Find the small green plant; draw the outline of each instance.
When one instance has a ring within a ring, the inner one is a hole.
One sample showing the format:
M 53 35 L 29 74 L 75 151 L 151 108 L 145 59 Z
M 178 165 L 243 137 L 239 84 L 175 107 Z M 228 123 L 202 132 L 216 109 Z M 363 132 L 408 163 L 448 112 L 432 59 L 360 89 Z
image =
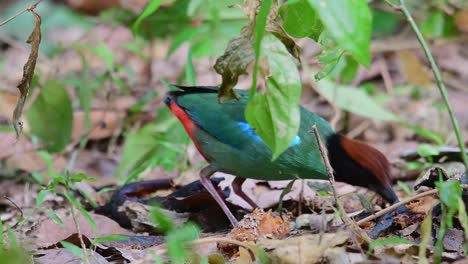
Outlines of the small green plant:
M 200 231 L 198 227 L 194 224 L 190 223 L 185 224 L 181 226 L 176 226 L 173 221 L 173 220 L 166 216 L 162 211 L 157 205 L 153 205 L 151 213 L 151 220 L 158 226 L 157 230 L 165 234 L 166 246 L 167 254 L 172 263 L 183 263 L 189 260 L 193 253 L 186 248 L 190 248 L 190 242 L 194 241 L 199 237 Z

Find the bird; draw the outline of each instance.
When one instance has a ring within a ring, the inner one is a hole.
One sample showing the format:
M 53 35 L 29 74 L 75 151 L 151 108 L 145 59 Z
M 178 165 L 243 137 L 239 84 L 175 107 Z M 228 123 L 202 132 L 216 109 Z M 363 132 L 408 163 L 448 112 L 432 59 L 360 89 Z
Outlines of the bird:
M 254 207 L 255 203 L 242 191 L 241 186 L 245 179 L 268 180 L 268 181 L 302 179 L 314 179 L 325 180 L 329 179 L 316 139 L 310 132 L 313 126 L 317 126 L 322 141 L 326 146 L 330 163 L 334 172 L 335 180 L 353 185 L 367 188 L 377 193 L 390 204 L 398 203 L 399 199 L 392 188 L 390 177 L 390 165 L 385 155 L 373 147 L 361 141 L 348 138 L 336 132 L 326 120 L 320 116 L 307 110 L 300 106 L 300 125 L 298 133 L 286 150 L 272 161 L 272 151 L 256 132 L 256 128 L 251 126 L 247 121 L 244 114 L 249 95 L 247 90 L 234 89 L 239 96 L 238 100 L 232 100 L 222 103 L 218 103 L 217 98 L 219 88 L 215 86 L 188 86 L 174 85 L 178 90 L 169 91 L 164 98 L 164 102 L 170 110 L 180 121 L 199 152 L 209 164 L 200 171 L 200 182 L 219 205 L 233 226 L 236 226 L 238 222 L 221 197 L 209 179 L 216 172 L 222 172 L 235 176 L 233 191 Z

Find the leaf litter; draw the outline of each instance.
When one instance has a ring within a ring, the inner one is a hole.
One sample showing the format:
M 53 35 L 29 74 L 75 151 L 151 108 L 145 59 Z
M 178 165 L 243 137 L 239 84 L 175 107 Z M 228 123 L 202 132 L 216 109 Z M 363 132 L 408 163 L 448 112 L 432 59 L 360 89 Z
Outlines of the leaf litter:
M 257 244 L 267 249 L 269 258 L 285 263 L 296 263 L 300 260 L 313 262 L 324 261 L 338 262 L 381 261 L 395 261 L 400 258 L 403 262 L 414 263 L 417 257 L 424 259 L 421 248 L 411 244 L 382 244 L 369 253 L 369 258 L 364 257 L 369 245 L 355 239 L 337 219 L 331 206 L 333 199 L 329 199 L 323 191 L 309 188 L 307 183 L 301 192 L 301 184 L 298 180 L 291 193 L 286 194 L 284 208 L 289 212 L 294 212 L 294 216 L 289 219 L 289 228 L 284 222 L 273 220 L 267 221 L 268 232 L 254 237 Z M 386 237 L 397 235 L 411 241 L 423 240 L 427 246 L 426 258 L 430 259 L 434 249 L 435 235 L 427 230 L 436 230 L 441 220 L 433 206 L 439 202 L 439 197 L 433 195 L 420 198 L 408 204 L 408 208 L 417 214 L 419 218 L 394 219 L 394 227 Z M 131 261 L 141 260 L 152 253 L 148 249 L 163 244 L 162 237 L 155 234 L 147 235 L 154 227 L 148 227 L 136 235 L 125 229 L 119 227 L 114 220 L 93 214 L 91 216 L 102 231 L 108 230 L 106 234 L 114 235 L 124 233 L 133 237 L 127 245 L 116 243 L 112 245 L 100 242 L 98 250 L 105 250 L 105 246 L 118 248 L 121 253 L 120 260 Z M 49 196 L 44 207 L 56 211 L 64 221 L 65 227 L 56 224 L 43 213 L 39 215 L 30 215 L 28 221 L 50 226 L 50 230 L 35 226 L 29 227 L 25 225 L 23 232 L 29 234 L 41 232 L 47 244 L 59 246 L 57 241 L 71 237 L 70 241 L 80 247 L 75 237 L 76 231 L 68 213 L 68 209 L 62 197 Z M 28 161 L 22 153 L 32 151 L 40 146 L 21 136 L 19 143 L 12 145 L 8 139 L 14 139 L 15 134 L 1 132 L 0 141 L 4 142 L 0 160 L 28 175 L 34 171 L 45 172 L 47 165 L 43 160 L 39 166 L 33 161 Z M 105 151 L 109 140 L 116 131 L 115 120 L 121 121 L 129 107 L 124 107 L 123 114 L 112 112 L 116 117 L 110 121 L 103 120 L 107 125 L 99 136 L 92 135 L 90 146 L 84 150 L 85 155 L 94 155 L 92 160 L 119 160 Z M 178 209 L 182 217 L 175 215 L 180 220 L 197 215 L 194 221 L 203 222 L 207 216 L 216 215 L 219 210 L 215 205 L 194 214 L 193 209 L 202 204 L 209 204 L 209 197 L 203 193 L 189 193 L 168 200 L 177 205 L 189 203 L 192 210 Z M 276 209 L 277 203 L 276 199 L 288 183 L 266 183 L 251 181 L 250 185 L 244 187 L 249 195 L 266 209 Z M 5 195 L 12 197 L 26 213 L 33 208 L 34 201 L 39 188 L 24 187 L 24 176 L 19 179 L 1 180 L 0 189 L 9 191 Z M 447 235 L 443 242 L 445 247 L 444 261 L 462 261 L 461 249 L 464 242 L 464 231 L 455 220 L 454 227 L 447 230 Z M 397 135 L 395 140 L 415 142 L 414 137 L 403 136 L 403 140 L 397 136 L 407 133 L 400 128 L 380 126 L 372 123 L 368 130 L 357 135 L 363 139 L 369 139 L 389 145 L 396 143 L 386 139 L 385 134 Z M 409 100 L 404 102 L 417 122 L 423 120 L 427 123 L 440 122 L 436 114 L 426 114 L 432 110 L 430 100 L 420 103 Z M 80 259 L 63 248 L 55 249 L 37 249 L 37 245 L 32 248 L 38 260 L 50 263 L 58 258 L 69 259 L 78 263 Z M 441 66 L 465 79 L 466 57 L 460 55 L 455 59 L 450 52 L 439 51 L 443 54 L 438 56 L 443 61 Z M 359 203 L 352 202 L 353 192 L 369 194 L 366 190 L 344 185 L 341 193 L 338 187 L 338 192 L 349 214 L 353 214 L 365 208 Z M 11 227 L 20 219 L 15 208 L 7 203 L 2 203 L 2 219 Z M 226 199 L 234 201 L 230 206 L 243 215 L 250 209 L 236 202 L 234 195 L 228 193 Z M 79 223 L 85 228 L 81 231 L 90 242 L 96 235 L 86 229 L 87 223 L 78 215 Z M 219 224 L 215 233 L 205 233 L 204 236 L 226 236 L 226 225 Z M 106 263 L 111 262 L 103 251 L 93 253 L 97 263 Z M 388 110 L 402 104 L 401 98 L 408 95 L 403 95 L 395 99 L 390 99 Z M 157 196 L 169 196 L 175 190 L 183 189 L 183 186 L 175 186 L 167 189 L 165 194 L 155 192 Z M 441 155 L 434 160 L 441 163 L 446 158 L 456 157 L 456 150 L 454 155 L 441 151 Z M 182 68 L 175 69 L 172 62 L 170 72 L 162 72 L 173 79 Z M 9 153 L 20 154 L 20 161 L 15 163 L 5 157 Z M 416 74 L 420 73 L 420 67 L 409 64 L 405 69 Z M 57 160 L 67 161 L 67 157 L 60 152 L 53 157 L 54 165 Z M 252 236 L 252 229 L 236 231 L 239 236 Z M 100 119 L 103 110 L 93 106 L 92 115 L 98 116 L 96 120 Z M 455 105 L 464 106 L 463 97 L 454 96 Z M 225 179 L 220 191 L 229 192 L 229 181 Z M 206 247 L 211 251 L 210 260 L 216 258 L 216 249 L 211 245 Z M 248 255 L 242 247 L 238 253 L 237 261 Z M 378 200 L 370 195 L 365 196 L 378 206 L 373 209 L 380 209 Z M 248 214 L 243 217 L 249 219 L 258 217 L 258 210 L 252 214 Z M 134 203 L 149 212 L 149 204 Z M 355 127 L 360 118 L 353 117 L 351 127 Z M 271 234 L 279 231 L 283 236 L 272 238 Z M 208 80 L 214 80 L 213 74 L 201 77 Z M 397 74 L 392 77 L 396 80 L 406 77 Z M 313 107 L 325 107 L 319 100 Z M 157 173 L 157 178 L 163 178 L 169 174 Z M 63 171 L 64 163 L 53 171 Z M 457 68 L 450 64 L 450 60 L 456 60 Z M 435 184 L 433 178 L 429 177 L 426 182 Z M 313 101 L 316 94 L 312 93 L 308 101 Z M 277 219 L 274 212 L 268 212 L 273 219 Z M 142 235 L 148 239 L 137 240 L 138 235 Z M 106 182 L 115 187 L 116 180 Z M 98 191 L 106 185 L 94 186 Z M 462 45 L 454 44 L 459 55 L 458 50 Z M 74 121 L 80 123 L 82 119 L 75 117 Z M 403 143 L 400 150 L 408 150 Z M 159 59 L 153 64 L 164 64 Z M 458 107 L 458 113 L 463 112 L 463 107 Z M 166 49 L 162 43 L 157 49 Z M 162 86 L 157 85 L 158 91 L 163 91 Z M 416 159 L 420 161 L 425 159 L 416 155 Z M 370 230 L 372 223 L 363 228 Z M 180 57 L 172 60 L 181 61 L 185 60 Z M 430 184 L 420 188 L 432 188 Z M 396 108 L 403 112 L 408 109 Z M 74 110 L 78 117 L 81 112 Z M 111 28 L 101 30 L 111 32 Z M 96 60 L 95 65 L 103 63 Z M 423 173 L 430 170 L 420 169 Z M 391 67 L 398 68 L 390 63 Z M 302 210 L 300 215 L 298 207 Z M 385 58 L 389 61 L 393 58 Z

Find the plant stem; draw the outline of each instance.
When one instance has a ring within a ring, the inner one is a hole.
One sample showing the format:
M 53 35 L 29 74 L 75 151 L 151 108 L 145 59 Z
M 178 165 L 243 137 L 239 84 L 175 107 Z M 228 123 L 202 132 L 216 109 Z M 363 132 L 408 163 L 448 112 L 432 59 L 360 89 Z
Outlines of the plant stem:
M 468 170 L 468 159 L 467 155 L 465 151 L 464 140 L 460 130 L 458 122 L 455 116 L 451 106 L 446 87 L 442 79 L 441 73 L 439 68 L 435 61 L 427 43 L 424 38 L 422 34 L 414 20 L 406 5 L 405 0 L 400 0 L 399 6 L 397 6 L 397 10 L 399 10 L 404 14 L 408 21 L 411 27 L 415 33 L 418 40 L 429 62 L 435 78 L 438 87 L 442 98 L 447 108 L 448 113 L 450 117 L 460 150 L 462 159 L 466 169 Z

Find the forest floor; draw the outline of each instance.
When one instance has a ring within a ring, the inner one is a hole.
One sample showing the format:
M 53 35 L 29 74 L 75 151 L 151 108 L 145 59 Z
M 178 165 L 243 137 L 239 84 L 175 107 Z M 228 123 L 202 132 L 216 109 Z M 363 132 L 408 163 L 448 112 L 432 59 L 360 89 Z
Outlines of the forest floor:
M 441 145 L 456 145 L 450 120 L 442 106 L 439 94 L 418 43 L 410 32 L 374 41 L 372 47 L 372 63 L 368 69 L 361 67 L 352 82 L 355 86 L 367 83 L 378 108 L 392 113 L 413 126 L 422 128 L 447 141 L 429 145 L 427 138 L 398 122 L 387 122 L 354 114 L 333 103 L 315 83 L 311 69 L 317 69 L 317 63 L 313 57 L 317 48 L 312 41 L 298 41 L 303 50 L 302 62 L 311 67 L 301 69 L 303 83 L 302 106 L 321 115 L 349 137 L 366 141 L 383 152 L 391 162 L 394 188 L 401 200 L 426 191 L 430 194 L 406 203 L 414 215 L 395 218 L 391 227 L 372 243 L 365 238 L 375 225 L 375 219 L 355 224 L 362 212 L 376 212 L 388 206 L 382 199 L 369 190 L 341 183 L 334 186 L 346 212 L 353 220 L 345 225 L 337 211 L 328 181 L 298 180 L 291 185 L 286 181 L 271 182 L 247 180 L 242 189 L 263 210 L 254 210 L 231 191 L 232 176 L 219 173 L 215 175 L 230 207 L 242 221 L 239 227 L 232 229 L 220 209 L 203 188 L 196 184 L 190 189 L 185 186 L 198 180 L 198 172 L 206 163 L 186 137 L 183 145 L 170 153 L 157 153 L 157 159 L 163 166 L 149 166 L 138 174 L 138 179 L 151 181 L 152 192 L 148 193 L 133 185 L 122 186 L 135 163 L 133 156 L 141 157 L 151 140 L 165 140 L 178 123 L 164 116 L 162 100 L 167 88 L 161 80 L 178 84 L 184 74 L 188 46 L 183 46 L 166 58 L 171 42 L 167 40 L 155 40 L 138 46 L 140 54 L 121 43 L 133 43 L 132 32 L 126 27 L 101 23 L 91 29 L 69 26 L 47 32 L 47 40 L 68 47 L 78 42 L 83 46 L 108 47 L 112 54 L 112 63 L 128 70 L 115 72 L 98 86 L 90 107 L 91 129 L 85 135 L 85 113 L 74 107 L 71 142 L 62 152 L 50 153 L 30 137 L 28 120 L 23 118 L 25 132 L 18 140 L 9 123 L 19 95 L 16 86 L 21 78 L 30 47 L 22 41 L 0 34 L 0 142 L 0 215 L 6 244 L 16 240 L 40 263 L 151 263 L 174 253 L 171 245 L 193 239 L 194 263 L 206 260 L 210 263 L 224 263 L 224 258 L 236 263 L 248 263 L 265 255 L 276 263 L 351 263 L 364 262 L 387 263 L 413 263 L 430 260 L 435 252 L 440 223 L 443 218 L 434 206 L 439 203 L 439 195 L 433 189 L 438 173 L 433 166 L 444 167 L 444 176 L 458 181 L 465 172 L 456 148 Z M 39 56 L 37 68 L 41 81 L 68 79 L 67 87 L 75 107 L 80 99 L 75 89 L 76 81 L 94 85 L 92 80 L 107 70 L 109 58 L 91 49 L 64 49 L 52 56 Z M 465 106 L 468 101 L 468 37 L 466 33 L 453 39 L 432 41 L 430 46 L 444 74 L 452 105 L 466 139 L 468 135 L 468 113 Z M 466 235 L 457 214 L 452 226 L 447 228 L 443 246 L 442 261 L 449 263 L 466 263 Z M 215 59 L 194 59 L 197 84 L 218 85 L 221 79 L 212 68 Z M 164 229 L 157 212 L 164 212 L 178 228 L 170 224 L 165 234 L 155 231 Z M 236 87 L 249 87 L 252 76 L 244 76 Z M 192 226 L 194 222 L 202 231 L 198 237 L 189 237 Z M 369 102 L 359 97 L 361 93 L 350 93 L 351 99 L 365 105 Z M 160 125 L 146 134 L 138 129 L 149 124 Z M 149 205 L 155 201 L 163 207 L 156 211 Z M 124 90 L 116 83 L 116 79 L 125 81 Z M 38 96 L 39 89 L 35 89 L 29 98 Z M 77 250 L 83 246 L 87 246 L 86 254 Z M 47 183 L 60 182 L 54 189 Z M 82 76 L 84 67 L 88 68 L 88 75 Z M 149 99 L 142 104 L 142 99 L 150 94 Z M 60 181 L 60 176 L 66 178 L 66 184 Z M 262 254 L 255 246 L 265 249 Z M 32 105 L 26 104 L 25 113 Z

